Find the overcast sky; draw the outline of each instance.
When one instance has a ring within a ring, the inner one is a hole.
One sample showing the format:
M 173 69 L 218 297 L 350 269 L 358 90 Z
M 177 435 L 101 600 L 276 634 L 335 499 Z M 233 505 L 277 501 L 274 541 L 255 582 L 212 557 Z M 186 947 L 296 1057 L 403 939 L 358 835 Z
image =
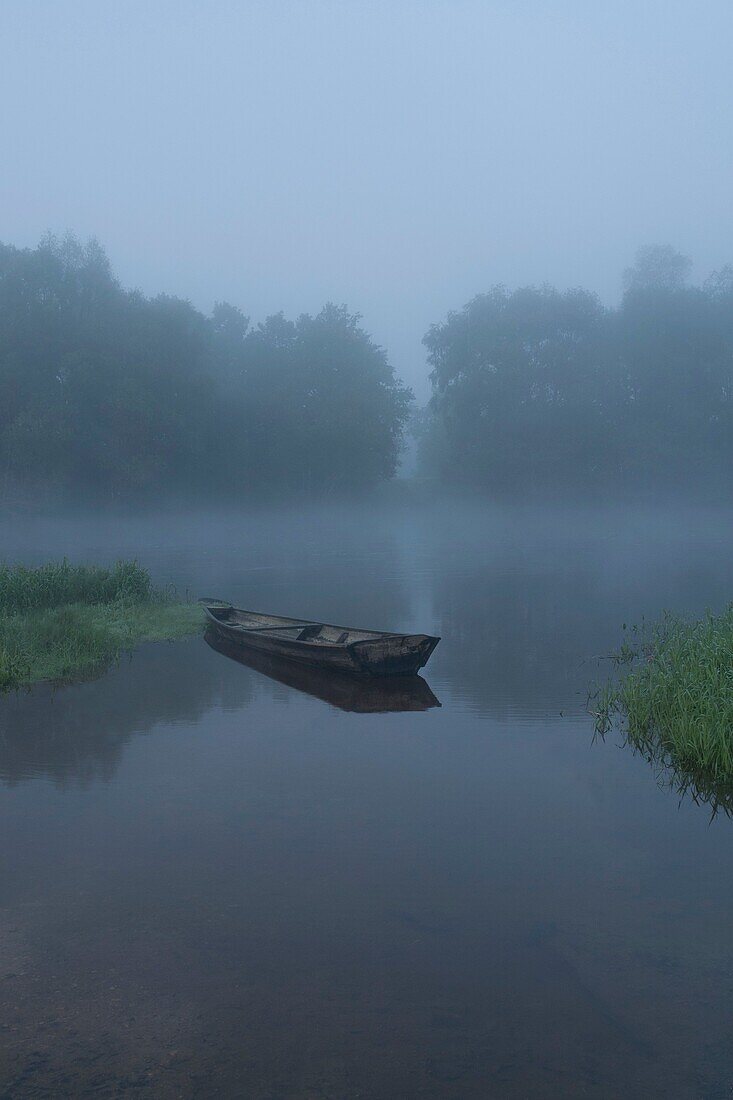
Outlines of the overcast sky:
M 420 340 L 428 325 L 496 282 L 588 286 L 612 303 L 619 296 L 621 271 L 641 243 L 669 242 L 693 257 L 699 277 L 733 258 L 733 2 L 727 0 L 302 0 L 245 2 L 168 0 L 0 0 L 0 240 L 33 246 L 46 228 L 100 238 L 124 284 L 185 296 L 207 312 L 215 300 L 233 301 L 255 320 L 282 308 L 288 315 L 316 311 L 327 300 L 347 303 L 389 353 L 397 372 L 425 396 L 427 371 Z

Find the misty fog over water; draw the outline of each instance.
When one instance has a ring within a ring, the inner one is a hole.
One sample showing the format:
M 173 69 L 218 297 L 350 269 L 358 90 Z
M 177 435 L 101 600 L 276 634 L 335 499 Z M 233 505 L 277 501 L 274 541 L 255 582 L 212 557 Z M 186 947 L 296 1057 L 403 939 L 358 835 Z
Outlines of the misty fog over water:
M 594 742 L 587 690 L 609 671 L 604 658 L 620 641 L 622 621 L 672 605 L 693 613 L 726 600 L 733 580 L 730 515 L 715 509 L 489 507 L 444 501 L 440 505 L 291 508 L 79 519 L 23 518 L 14 524 L 8 552 L 31 563 L 45 559 L 50 544 L 73 559 L 112 561 L 117 554 L 138 557 L 182 590 L 225 593 L 238 604 L 383 628 L 431 630 L 443 638 L 424 675 L 441 706 L 417 713 L 351 713 L 218 654 L 199 639 L 144 647 L 100 680 L 56 690 L 44 686 L 0 701 L 0 819 L 4 843 L 1 935 L 7 966 L 1 1001 L 15 1028 L 2 1045 L 9 1093 L 108 1090 L 126 1081 L 143 1095 L 350 1095 L 501 1096 L 716 1095 L 727 1081 L 730 1053 L 728 920 L 733 884 L 725 870 L 729 821 L 666 788 L 655 770 L 614 739 Z
M 733 128 L 733 7 L 725 0 L 348 0 L 125 0 L 5 0 L 0 6 L 0 730 L 0 1099 L 495 1100 L 634 1097 L 722 1100 L 733 1088 L 731 913 L 733 574 Z M 439 644 L 419 676 L 347 676 L 334 666 L 368 667 L 349 644 L 371 630 L 383 655 Z M 267 615 L 288 617 L 295 626 L 223 630 L 193 604 L 201 596 Z M 633 684 L 642 718 L 633 726 L 608 683 Z M 644 710 L 663 682 L 669 705 Z

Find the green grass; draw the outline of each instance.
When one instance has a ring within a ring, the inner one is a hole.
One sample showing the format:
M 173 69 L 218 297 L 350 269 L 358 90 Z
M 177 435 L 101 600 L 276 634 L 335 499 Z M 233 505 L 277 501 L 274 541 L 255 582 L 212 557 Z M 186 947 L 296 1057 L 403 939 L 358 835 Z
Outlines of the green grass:
M 73 566 L 65 561 L 31 569 L 21 566 L 0 566 L 0 690 L 14 689 L 38 681 L 77 678 L 103 669 L 141 642 L 177 638 L 200 629 L 204 620 L 199 606 L 183 603 L 155 589 L 146 570 L 134 562 L 119 562 L 111 569 L 89 566 Z
M 722 801 L 733 784 L 733 604 L 719 615 L 709 614 L 695 621 L 666 614 L 660 622 L 634 631 L 632 644 L 626 643 L 616 659 L 626 669 L 616 682 L 607 684 L 597 696 L 596 728 L 602 736 L 612 727 L 620 726 L 628 743 L 651 761 L 676 772 L 676 787 L 698 793 L 704 801 Z
M 79 603 L 88 604 L 100 604 L 118 601 L 147 602 L 154 598 L 155 592 L 148 572 L 135 561 L 118 561 L 112 569 L 85 565 L 73 565 L 65 559 L 58 563 L 50 563 L 34 568 L 18 565 L 12 566 L 0 564 L 0 614 L 9 615 Z

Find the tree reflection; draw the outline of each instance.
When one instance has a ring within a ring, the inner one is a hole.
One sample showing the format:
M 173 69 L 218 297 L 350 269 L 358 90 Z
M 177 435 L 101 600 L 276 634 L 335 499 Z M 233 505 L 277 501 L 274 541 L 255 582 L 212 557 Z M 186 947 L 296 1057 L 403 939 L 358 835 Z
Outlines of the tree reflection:
M 215 663 L 206 659 L 207 651 L 198 638 L 172 645 L 158 644 L 143 646 L 129 659 L 96 681 L 59 688 L 47 684 L 0 699 L 0 779 L 9 785 L 34 777 L 47 777 L 61 788 L 113 778 L 130 738 L 149 732 L 157 723 L 196 720 L 217 701 L 227 705 L 244 705 L 251 696 L 251 681 L 245 677 L 223 682 Z
M 462 696 L 493 718 L 519 712 L 543 714 L 584 708 L 589 683 L 597 674 L 597 661 L 617 648 L 619 622 L 657 614 L 670 603 L 679 611 L 727 601 L 732 570 L 727 559 L 721 560 L 719 521 L 702 516 L 670 526 L 664 514 L 627 510 L 604 515 L 591 509 L 552 513 L 551 509 L 481 511 L 454 508 L 443 528 L 435 523 L 428 548 L 432 567 L 424 572 L 433 579 L 434 633 L 443 636 L 434 664 Z M 455 530 L 461 530 L 461 544 L 456 544 Z

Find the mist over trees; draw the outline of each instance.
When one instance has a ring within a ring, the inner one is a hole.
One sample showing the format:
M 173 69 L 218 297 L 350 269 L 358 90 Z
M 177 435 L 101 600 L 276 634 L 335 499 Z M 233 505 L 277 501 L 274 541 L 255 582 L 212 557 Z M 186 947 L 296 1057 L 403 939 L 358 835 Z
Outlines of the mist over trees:
M 318 315 L 289 320 L 280 312 L 255 325 L 235 306 L 219 302 L 208 318 L 186 301 L 162 294 L 152 298 L 121 287 L 100 244 L 46 236 L 35 250 L 0 244 L 0 499 L 21 496 L 98 500 L 222 497 L 230 499 L 344 492 L 376 485 L 395 474 L 411 406 L 411 393 L 396 378 L 386 356 L 344 306 L 326 305 Z M 417 415 L 421 470 L 442 483 L 502 494 L 587 490 L 619 491 L 725 484 L 733 452 L 733 267 L 724 267 L 699 286 L 689 285 L 690 261 L 667 245 L 644 248 L 623 276 L 624 293 L 618 308 L 608 309 L 588 290 L 496 286 L 431 328 L 424 338 L 434 391 L 428 406 Z
M 121 288 L 99 243 L 46 236 L 35 250 L 0 244 L 0 497 L 21 494 L 94 499 L 144 499 L 167 494 L 248 497 L 271 494 L 340 492 L 371 485 L 394 474 L 411 401 L 411 392 L 399 383 L 385 355 L 345 307 L 328 305 L 318 314 L 289 321 L 280 313 L 255 326 L 234 306 L 219 303 L 208 318 L 186 301 L 164 295 L 152 298 Z
M 510 291 L 498 285 L 430 328 L 425 338 L 434 394 L 422 418 L 420 451 L 423 469 L 445 481 L 503 493 L 563 489 L 631 489 L 725 484 L 733 452 L 733 267 L 716 272 L 700 287 L 687 285 L 691 262 L 667 245 L 640 249 L 635 264 L 623 274 L 624 293 L 618 309 L 606 309 L 595 295 L 583 290 L 559 291 L 547 285 Z

